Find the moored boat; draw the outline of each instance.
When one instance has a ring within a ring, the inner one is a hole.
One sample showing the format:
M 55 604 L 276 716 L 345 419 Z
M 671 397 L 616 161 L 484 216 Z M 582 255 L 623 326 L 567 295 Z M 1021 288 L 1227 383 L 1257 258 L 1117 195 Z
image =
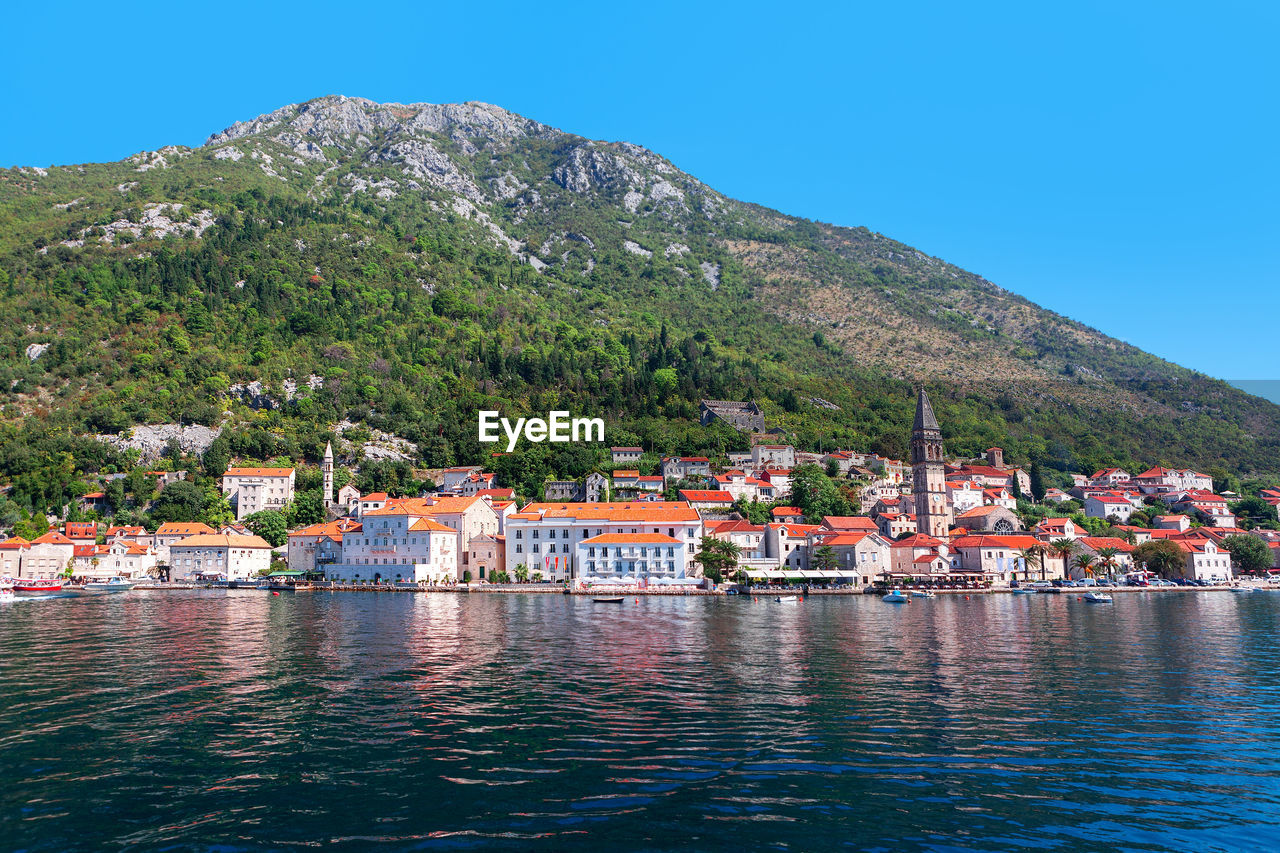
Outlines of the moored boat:
M 909 597 L 900 590 L 895 588 L 882 597 L 882 601 L 893 603 L 906 603 L 909 601 Z
M 911 597 L 916 598 L 937 598 L 936 594 L 930 591 L 924 590 L 915 590 L 911 592 Z
M 790 604 L 796 604 L 800 603 L 800 596 L 788 595 L 786 596 L 776 596 L 774 600 L 779 603 Z
M 595 597 L 591 600 L 596 603 L 622 603 L 625 597 L 621 596 L 610 596 L 606 597 L 602 596 L 603 597 Z
M 44 594 L 60 592 L 63 588 L 65 582 L 62 578 L 47 579 L 20 578 L 14 580 L 13 588 L 16 593 L 27 594 Z
M 271 582 L 265 585 L 260 585 L 255 588 L 260 589 L 264 589 L 275 592 L 287 591 L 292 592 L 299 592 L 314 591 L 314 585 L 304 582 L 297 583 L 296 582 Z
M 1095 603 L 1112 603 L 1113 599 L 1110 594 L 1101 592 L 1089 592 L 1084 594 L 1083 599 L 1088 602 Z
M 1035 595 L 1037 590 L 1023 587 L 1019 587 L 1011 590 L 1012 594 L 1017 595 Z
M 106 581 L 96 582 L 88 582 L 83 585 L 84 592 L 97 593 L 112 593 L 128 591 L 135 587 L 136 583 L 119 576 L 110 578 Z

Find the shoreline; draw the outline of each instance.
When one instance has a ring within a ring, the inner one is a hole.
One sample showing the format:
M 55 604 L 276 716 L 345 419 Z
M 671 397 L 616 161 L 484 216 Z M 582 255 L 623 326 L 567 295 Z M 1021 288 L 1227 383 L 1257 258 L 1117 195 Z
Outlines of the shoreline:
M 291 594 L 371 592 L 382 593 L 561 595 L 584 597 L 616 596 L 691 597 L 740 597 L 757 598 L 763 596 L 877 596 L 885 594 L 886 590 L 842 589 L 810 589 L 807 593 L 800 589 L 759 589 L 731 594 L 727 590 L 610 588 L 565 591 L 561 586 L 501 585 L 438 587 L 383 586 L 356 584 L 338 584 L 333 586 L 318 586 L 298 591 L 282 590 Z M 1268 591 L 1280 591 L 1280 587 L 1260 583 L 1234 586 L 1221 585 L 1202 587 L 1115 587 L 1055 588 L 1051 591 L 1037 591 L 1036 595 L 1083 596 L 1086 592 L 1129 593 L 1176 593 L 1231 592 L 1241 589 Z M 260 591 L 253 587 L 233 588 L 199 585 L 155 583 L 135 586 L 136 591 L 166 592 L 220 590 L 225 591 Z M 1013 595 L 1013 588 L 972 590 L 930 590 L 936 596 L 980 596 Z

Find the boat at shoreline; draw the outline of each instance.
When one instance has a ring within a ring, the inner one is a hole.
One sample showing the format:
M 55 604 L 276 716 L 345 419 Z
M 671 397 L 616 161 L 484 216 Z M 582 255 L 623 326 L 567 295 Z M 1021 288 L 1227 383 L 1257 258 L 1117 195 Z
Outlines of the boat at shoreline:
M 22 579 L 14 579 L 13 587 L 14 593 L 33 595 L 61 592 L 66 582 L 62 579 L 36 579 L 32 578 Z
M 906 603 L 909 601 L 909 597 L 900 590 L 895 588 L 890 592 L 882 597 L 882 601 L 890 603 Z
M 136 586 L 136 582 L 130 581 L 123 577 L 117 576 L 101 582 L 88 582 L 84 584 L 82 588 L 85 592 L 102 594 L 107 593 L 117 593 L 131 590 Z
M 915 590 L 911 592 L 911 597 L 916 598 L 922 598 L 931 599 L 937 597 L 935 593 L 925 590 Z

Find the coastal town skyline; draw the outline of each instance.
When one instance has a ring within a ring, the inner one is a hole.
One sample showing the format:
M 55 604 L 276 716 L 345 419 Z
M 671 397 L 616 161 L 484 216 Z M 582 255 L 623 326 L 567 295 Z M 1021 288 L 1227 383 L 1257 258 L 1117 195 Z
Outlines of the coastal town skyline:
M 857 450 L 803 451 L 781 442 L 754 403 L 703 400 L 703 424 L 725 423 L 750 436 L 750 450 L 718 457 L 647 454 L 642 446 L 614 446 L 607 463 L 576 480 L 547 479 L 541 495 L 522 497 L 481 465 L 423 472 L 437 479 L 417 494 L 359 493 L 346 469 L 339 488 L 333 443 L 327 442 L 319 466 L 319 518 L 297 525 L 295 466 L 240 463 L 227 466 L 218 481 L 233 521 L 218 525 L 208 514 L 158 526 L 98 523 L 99 518 L 130 520 L 124 491 L 87 493 L 62 523 L 37 536 L 0 539 L 6 577 L 45 580 L 67 577 L 228 585 L 265 583 L 269 579 L 387 585 L 422 590 L 496 584 L 511 591 L 551 584 L 582 592 L 607 581 L 646 591 L 672 586 L 713 591 L 772 582 L 820 584 L 855 593 L 912 584 L 1006 590 L 1037 581 L 1125 581 L 1156 575 L 1185 584 L 1229 584 L 1240 574 L 1280 571 L 1280 489 L 1218 495 L 1212 476 L 1189 469 L 1150 468 L 1135 474 L 1112 466 L 1049 488 L 1038 464 L 1029 471 L 1005 463 L 1002 448 L 992 447 L 975 461 L 946 456 L 941 428 L 924 387 L 918 388 L 908 462 Z M 151 487 L 187 483 L 187 472 L 146 471 Z M 126 471 L 107 479 L 117 487 L 129 476 Z

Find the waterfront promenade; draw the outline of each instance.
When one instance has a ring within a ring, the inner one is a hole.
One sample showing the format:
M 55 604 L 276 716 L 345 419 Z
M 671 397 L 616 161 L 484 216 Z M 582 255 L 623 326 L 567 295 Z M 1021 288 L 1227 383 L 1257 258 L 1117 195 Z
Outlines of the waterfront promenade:
M 444 585 L 365 584 L 320 581 L 304 592 L 344 593 L 363 592 L 368 593 L 566 595 L 592 596 L 611 595 L 671 597 L 719 596 L 811 595 L 824 596 L 877 596 L 885 594 L 886 588 L 841 587 L 824 589 L 813 587 L 754 587 L 747 590 L 731 593 L 728 588 L 698 589 L 647 588 L 624 586 L 602 586 L 567 590 L 560 584 L 470 584 Z M 1244 580 L 1233 584 L 1197 587 L 1175 586 L 1148 586 L 1144 587 L 1099 585 L 1095 587 L 1055 588 L 1037 593 L 1041 595 L 1081 596 L 1086 592 L 1165 594 L 1223 592 L 1237 592 L 1241 589 L 1254 589 L 1261 592 L 1280 591 L 1280 584 Z M 169 583 L 141 583 L 135 588 L 141 590 L 171 592 L 199 589 L 226 589 L 225 586 L 179 582 Z M 1011 595 L 1014 590 L 1007 588 L 980 588 L 976 589 L 935 589 L 930 591 L 939 596 L 958 596 L 962 597 Z M 251 591 L 254 587 L 242 584 L 238 589 Z

